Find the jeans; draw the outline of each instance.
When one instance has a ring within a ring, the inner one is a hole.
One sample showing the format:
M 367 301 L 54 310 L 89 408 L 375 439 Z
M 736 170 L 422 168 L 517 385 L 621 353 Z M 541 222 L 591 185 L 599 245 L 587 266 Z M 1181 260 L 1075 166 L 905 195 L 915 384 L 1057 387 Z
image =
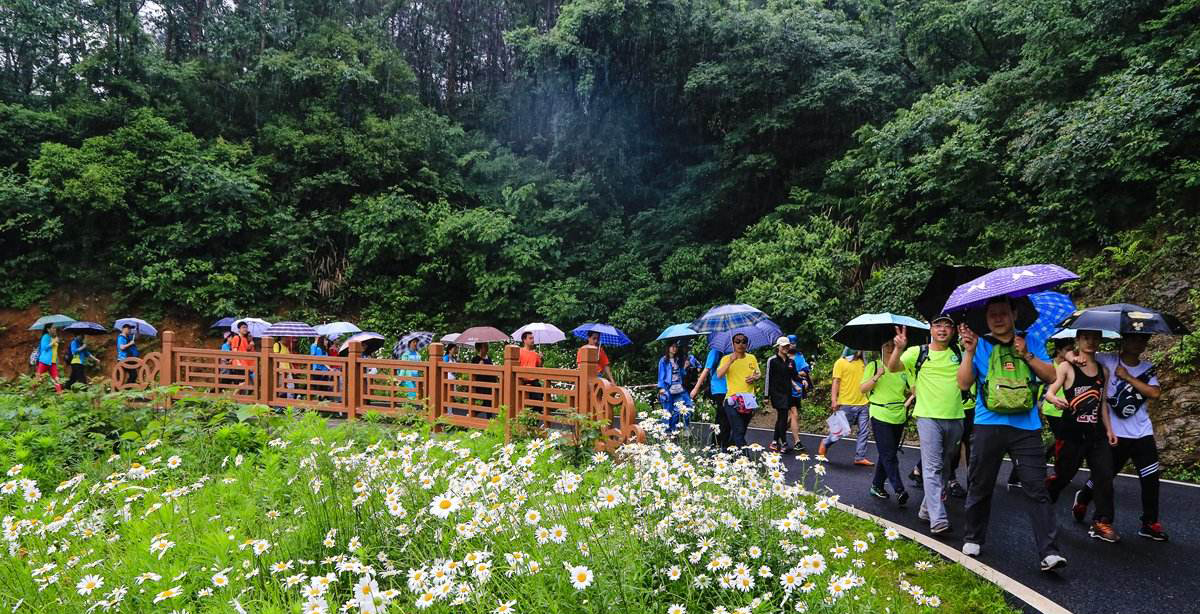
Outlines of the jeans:
M 688 392 L 685 391 L 678 394 L 674 394 L 668 393 L 664 395 L 659 394 L 659 400 L 665 410 L 669 412 L 670 416 L 668 420 L 668 431 L 674 433 L 678 428 L 681 421 L 686 428 L 690 423 L 690 413 L 686 417 L 682 415 L 676 405 L 678 402 L 682 402 L 685 407 L 692 408 L 693 403 Z
M 975 424 L 971 458 L 969 462 L 968 494 L 965 505 L 967 526 L 964 537 L 964 542 L 982 545 L 985 541 L 995 483 L 1004 454 L 1008 453 L 1015 459 L 1024 495 L 1028 500 L 1027 509 L 1039 558 L 1059 553 L 1056 538 L 1057 528 L 1054 511 L 1046 485 L 1046 471 L 1040 430 L 1025 430 L 1003 425 L 985 425 Z M 1006 518 L 1005 522 L 1012 522 L 1012 518 Z
M 890 481 L 896 495 L 906 491 L 899 470 L 899 463 L 897 454 L 904 427 L 904 423 L 894 424 L 871 418 L 872 431 L 876 442 L 878 457 L 873 480 L 873 486 L 880 491 L 884 490 L 885 480 Z
M 727 401 L 724 405 L 724 412 L 730 425 L 730 438 L 729 443 L 740 448 L 746 446 L 746 433 L 750 422 L 751 414 L 740 414 L 737 410 L 737 405 Z
M 931 527 L 948 524 L 949 520 L 943 500 L 943 491 L 951 477 L 950 470 L 952 458 L 958 456 L 964 425 L 961 419 L 942 419 L 918 417 L 916 421 L 920 444 L 922 477 L 924 494 L 921 506 L 927 513 Z
M 848 422 L 853 426 L 857 425 L 858 430 L 857 434 L 854 460 L 862 460 L 867 458 L 867 448 L 869 425 L 869 413 L 867 405 L 840 405 L 839 409 L 844 412 Z M 835 442 L 828 436 L 823 440 L 826 447 L 831 446 Z

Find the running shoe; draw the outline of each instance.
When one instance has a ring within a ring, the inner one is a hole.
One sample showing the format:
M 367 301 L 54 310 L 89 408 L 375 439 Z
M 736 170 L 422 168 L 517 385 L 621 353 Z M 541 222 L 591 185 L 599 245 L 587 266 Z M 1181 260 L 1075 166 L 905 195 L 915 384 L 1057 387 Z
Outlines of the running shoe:
M 964 498 L 968 495 L 966 491 L 957 480 L 951 480 L 947 486 L 947 491 L 950 496 L 957 498 Z
M 930 530 L 931 534 L 936 535 L 940 535 L 948 533 L 951 531 L 951 525 L 947 522 L 942 522 L 931 526 Z
M 1056 554 L 1050 554 L 1043 558 L 1040 564 L 1040 569 L 1045 572 L 1054 571 L 1066 566 L 1068 561 L 1063 556 Z M 964 546 L 964 553 L 965 551 L 965 544 Z
M 1083 523 L 1086 515 L 1087 514 L 1088 504 L 1082 501 L 1083 489 L 1076 490 L 1073 500 L 1073 504 L 1071 509 L 1074 520 L 1078 523 Z
M 1089 530 L 1089 536 L 1096 539 L 1111 543 L 1117 542 L 1121 539 L 1119 535 L 1108 522 L 1094 521 Z
M 774 441 L 768 445 L 768 451 L 772 452 L 777 453 L 781 452 L 781 448 L 778 442 Z
M 910 496 L 908 491 L 903 491 L 897 495 L 897 504 L 900 506 L 905 506 L 909 500 Z
M 858 459 L 853 462 L 854 465 L 871 467 L 876 464 L 867 459 L 863 458 L 864 459 Z
M 1138 532 L 1139 536 L 1157 541 L 1164 542 L 1168 541 L 1167 533 L 1163 532 L 1161 524 L 1158 521 L 1153 523 L 1143 523 Z
M 873 497 L 878 499 L 885 500 L 889 498 L 889 494 L 885 491 L 872 486 L 870 489 L 869 494 Z
M 968 542 L 964 542 L 962 549 L 963 554 L 973 557 L 979 556 L 981 549 L 979 544 Z M 1042 566 L 1043 564 L 1043 570 L 1047 570 L 1046 566 L 1046 559 L 1043 559 Z M 1050 556 L 1056 556 L 1055 554 Z M 1051 557 L 1047 557 L 1048 560 Z

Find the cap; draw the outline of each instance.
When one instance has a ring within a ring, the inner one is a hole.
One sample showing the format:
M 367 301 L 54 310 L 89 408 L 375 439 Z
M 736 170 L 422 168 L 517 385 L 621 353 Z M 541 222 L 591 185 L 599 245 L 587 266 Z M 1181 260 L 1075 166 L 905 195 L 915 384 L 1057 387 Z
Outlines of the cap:
M 941 313 L 933 318 L 929 323 L 932 324 L 937 322 L 943 320 L 949 321 L 952 325 L 955 324 L 954 318 L 950 315 L 946 313 Z
M 781 347 L 791 345 L 791 342 L 787 336 L 780 336 L 774 344 L 774 347 Z
M 794 345 L 798 342 L 798 338 L 796 334 L 791 334 L 787 336 L 787 337 L 790 343 Z

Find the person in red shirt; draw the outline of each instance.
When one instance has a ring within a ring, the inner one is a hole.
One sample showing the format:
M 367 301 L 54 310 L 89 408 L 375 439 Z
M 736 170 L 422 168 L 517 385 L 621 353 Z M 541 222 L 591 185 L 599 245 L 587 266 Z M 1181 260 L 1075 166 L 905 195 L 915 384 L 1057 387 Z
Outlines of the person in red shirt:
M 540 353 L 536 351 L 534 343 L 534 336 L 532 332 L 526 331 L 521 335 L 522 347 L 520 348 L 518 366 L 524 368 L 538 368 L 542 367 L 543 359 Z M 543 384 L 539 380 L 524 378 L 518 378 L 521 384 L 528 385 L 540 386 Z M 530 391 L 528 399 L 540 401 L 544 399 L 544 394 Z
M 597 363 L 597 375 L 606 379 L 611 382 L 614 381 L 610 367 L 610 360 L 601 345 L 601 336 L 599 332 L 595 331 L 588 332 L 586 343 L 577 351 L 577 365 L 583 362 L 585 349 L 589 347 L 596 347 L 599 351 L 599 357 Z

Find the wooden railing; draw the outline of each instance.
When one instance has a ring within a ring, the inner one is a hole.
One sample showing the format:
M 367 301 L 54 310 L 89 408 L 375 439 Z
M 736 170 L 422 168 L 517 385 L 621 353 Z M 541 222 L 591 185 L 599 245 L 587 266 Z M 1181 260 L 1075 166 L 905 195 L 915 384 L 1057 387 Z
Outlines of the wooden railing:
M 503 414 L 507 439 L 518 416 L 526 418 L 521 422 L 543 431 L 560 430 L 578 435 L 580 415 L 603 424 L 601 446 L 610 450 L 629 440 L 644 441 L 644 435 L 636 425 L 636 409 L 628 391 L 597 376 L 598 349 L 589 349 L 576 369 L 527 368 L 518 366 L 519 347 L 505 346 L 503 365 L 445 362 L 443 344 L 431 344 L 427 361 L 385 360 L 361 357 L 361 345 L 353 342 L 346 357 L 272 353 L 273 339 L 262 337 L 259 352 L 239 352 L 175 347 L 175 333 L 166 330 L 162 337 L 162 350 L 146 357 L 124 361 L 113 368 L 112 379 L 115 388 L 144 390 L 154 385 L 179 387 L 173 398 L 201 396 L 227 398 L 240 402 L 332 412 L 352 421 L 370 411 L 388 415 L 417 414 L 432 422 L 435 432 L 447 425 L 483 429 Z

